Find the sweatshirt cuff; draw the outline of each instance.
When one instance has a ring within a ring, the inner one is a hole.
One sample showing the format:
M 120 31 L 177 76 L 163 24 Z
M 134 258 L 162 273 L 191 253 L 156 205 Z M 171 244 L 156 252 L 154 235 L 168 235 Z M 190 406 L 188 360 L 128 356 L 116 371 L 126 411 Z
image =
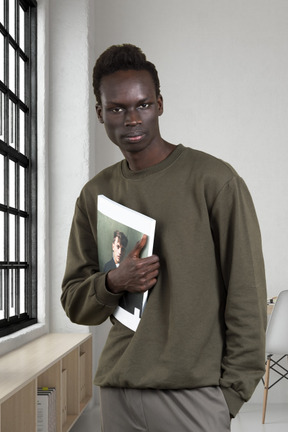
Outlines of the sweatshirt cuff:
M 229 409 L 230 415 L 234 418 L 237 414 L 241 408 L 245 401 L 241 398 L 237 392 L 231 388 L 221 387 L 223 394 Z
M 96 289 L 96 283 L 94 287 L 95 291 L 95 295 L 98 302 L 105 306 L 112 308 L 114 307 L 114 308 L 118 306 L 120 298 L 124 295 L 122 294 L 114 294 L 107 290 L 106 285 L 106 274 L 104 274 L 99 277 L 102 279 L 100 285 L 99 283 L 99 279 L 98 277 L 97 284 L 97 292 Z

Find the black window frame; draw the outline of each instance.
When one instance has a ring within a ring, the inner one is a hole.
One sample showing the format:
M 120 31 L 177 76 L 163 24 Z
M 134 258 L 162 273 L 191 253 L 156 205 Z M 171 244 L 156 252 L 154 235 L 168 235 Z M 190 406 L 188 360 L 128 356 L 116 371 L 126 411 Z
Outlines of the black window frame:
M 2 0 L 4 4 L 4 24 L 0 23 L 0 31 L 4 49 L 4 80 L 0 80 L 0 94 L 4 116 L 4 132 L 0 137 L 0 152 L 3 170 L 0 179 L 3 183 L 3 199 L 0 205 L 3 241 L 0 245 L 3 249 L 0 264 L 0 312 L 0 337 L 6 336 L 31 325 L 37 323 L 37 4 L 36 0 Z M 19 22 L 19 6 L 25 19 L 25 46 L 20 47 Z M 11 67 L 9 73 L 9 50 L 15 53 L 14 62 L 15 77 L 14 88 L 9 85 L 9 76 L 11 76 Z M 9 6 L 14 1 L 15 6 L 15 30 L 9 29 Z M 25 72 L 22 84 L 23 89 L 20 96 L 20 62 L 23 66 Z M 14 205 L 11 205 L 11 179 L 9 175 L 9 168 L 14 178 L 13 183 Z M 14 260 L 9 251 L 12 247 L 11 243 L 11 226 L 14 230 L 13 240 Z M 20 126 L 20 115 L 25 128 Z M 20 206 L 20 201 L 24 202 L 24 208 Z M 20 140 L 24 143 L 20 149 Z M 14 138 L 11 146 L 11 139 L 12 134 Z M 26 173 L 20 176 L 19 172 Z M 3 117 L 0 111 L 1 121 Z

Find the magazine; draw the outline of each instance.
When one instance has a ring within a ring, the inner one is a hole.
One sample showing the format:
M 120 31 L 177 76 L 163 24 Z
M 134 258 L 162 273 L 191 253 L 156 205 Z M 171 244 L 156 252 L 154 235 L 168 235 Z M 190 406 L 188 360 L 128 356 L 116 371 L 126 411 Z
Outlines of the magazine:
M 97 230 L 98 255 L 100 271 L 105 272 L 117 267 L 135 246 L 138 241 L 142 238 L 143 234 L 147 235 L 147 239 L 146 244 L 141 253 L 142 258 L 152 256 L 156 222 L 154 219 L 122 205 L 102 195 L 98 195 Z M 148 292 L 142 293 L 132 293 L 126 292 L 122 297 L 117 308 L 113 314 L 116 319 L 132 330 L 136 331 L 142 316 L 148 297 Z

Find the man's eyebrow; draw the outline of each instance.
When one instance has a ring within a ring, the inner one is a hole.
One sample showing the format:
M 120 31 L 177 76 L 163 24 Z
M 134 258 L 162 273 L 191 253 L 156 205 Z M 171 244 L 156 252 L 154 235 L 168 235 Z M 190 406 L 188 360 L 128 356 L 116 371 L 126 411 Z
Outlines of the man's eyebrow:
M 112 101 L 107 100 L 106 103 L 106 105 L 111 105 L 120 106 L 124 106 L 124 104 L 120 102 L 114 101 L 110 100 Z
M 122 102 L 119 101 L 119 102 L 115 100 L 116 101 L 111 100 L 107 100 L 106 103 L 106 105 L 112 105 L 122 107 L 126 106 L 126 104 Z M 142 98 L 136 101 L 136 104 L 139 104 L 148 102 L 148 101 L 152 98 L 148 96 L 143 98 Z

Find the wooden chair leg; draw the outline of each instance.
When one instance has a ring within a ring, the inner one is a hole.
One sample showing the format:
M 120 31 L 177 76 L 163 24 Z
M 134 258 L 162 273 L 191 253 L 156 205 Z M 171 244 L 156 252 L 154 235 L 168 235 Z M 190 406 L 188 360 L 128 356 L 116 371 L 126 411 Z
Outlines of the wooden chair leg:
M 262 417 L 262 424 L 266 423 L 265 422 L 266 410 L 267 405 L 267 401 L 269 385 L 270 364 L 271 357 L 269 357 L 267 358 L 265 375 L 264 390 L 263 408 Z

